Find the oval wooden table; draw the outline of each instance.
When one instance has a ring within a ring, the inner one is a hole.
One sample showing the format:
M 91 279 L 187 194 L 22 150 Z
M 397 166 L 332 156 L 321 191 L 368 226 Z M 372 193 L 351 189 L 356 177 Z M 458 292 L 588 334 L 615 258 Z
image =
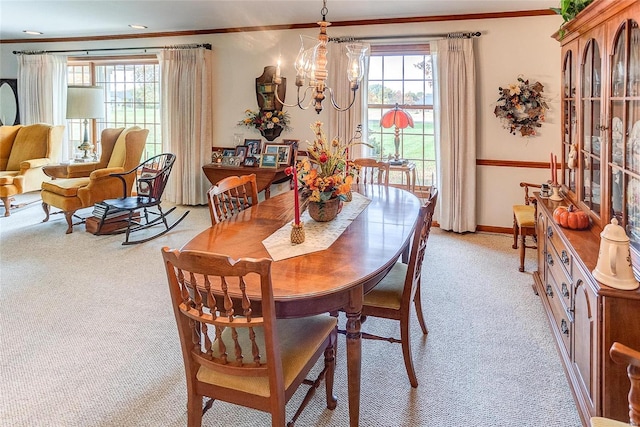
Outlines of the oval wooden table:
M 409 244 L 420 206 L 419 198 L 408 192 L 394 187 L 360 186 L 353 189 L 369 198 L 371 202 L 347 228 L 329 249 L 273 262 L 271 272 L 277 317 L 299 317 L 339 310 L 346 312 L 346 338 L 350 426 L 359 426 L 359 414 L 361 374 L 361 349 L 360 316 L 364 294 L 374 287 L 388 272 Z M 267 200 L 239 213 L 235 217 L 206 229 L 184 245 L 182 249 L 199 250 L 224 254 L 233 258 L 248 257 L 258 258 L 271 257 L 261 242 L 284 225 L 293 222 L 293 192 L 289 191 Z M 249 284 L 247 290 L 250 297 L 252 292 Z

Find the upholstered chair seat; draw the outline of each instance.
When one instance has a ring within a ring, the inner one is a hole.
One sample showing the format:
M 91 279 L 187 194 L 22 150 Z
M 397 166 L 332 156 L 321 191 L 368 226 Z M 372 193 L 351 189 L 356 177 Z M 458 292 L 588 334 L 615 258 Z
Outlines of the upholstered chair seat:
M 9 216 L 11 200 L 15 195 L 39 190 L 43 182 L 50 179 L 43 171 L 43 166 L 59 162 L 60 158 L 64 126 L 53 126 L 46 124 L 31 124 L 33 125 L 0 126 L 0 198 L 3 202 L 5 209 L 5 216 Z
M 135 168 L 139 163 L 146 143 L 146 139 L 149 131 L 138 127 L 131 128 L 105 129 L 101 135 L 102 154 L 99 162 L 87 164 L 72 164 L 47 168 L 47 174 L 55 178 L 51 181 L 42 183 L 42 203 L 46 216 L 43 222 L 49 221 L 49 206 L 56 207 L 64 212 L 68 227 L 66 233 L 71 233 L 73 228 L 73 215 L 79 209 L 86 208 L 104 200 L 122 197 L 123 187 L 120 180 L 110 174 L 125 172 Z M 132 175 L 126 184 L 129 197 L 133 184 L 134 178 Z

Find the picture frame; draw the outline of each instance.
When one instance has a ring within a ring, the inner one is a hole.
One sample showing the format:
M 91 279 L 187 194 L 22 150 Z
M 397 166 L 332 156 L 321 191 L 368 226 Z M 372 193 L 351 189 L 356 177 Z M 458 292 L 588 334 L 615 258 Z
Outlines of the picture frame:
M 235 156 L 235 148 L 224 148 L 223 151 L 223 157 Z
M 278 164 L 277 159 L 278 155 L 277 151 L 272 153 L 262 153 L 260 156 L 260 167 L 267 168 L 277 168 Z
M 256 157 L 260 154 L 261 150 L 260 150 L 262 143 L 263 142 L 259 139 L 245 139 L 244 141 L 244 145 L 248 147 L 247 150 L 247 156 Z
M 293 166 L 296 161 L 299 147 L 299 140 L 297 139 L 284 139 L 283 138 L 282 143 L 286 145 L 290 145 L 292 150 L 291 155 L 291 161 L 289 162 L 289 166 Z
M 244 158 L 243 165 L 245 167 L 256 167 L 257 165 L 258 160 L 256 157 L 250 156 L 248 156 Z
M 243 161 L 247 156 L 248 150 L 248 146 L 244 145 L 238 145 L 240 146 L 236 146 L 234 155 L 240 157 Z
M 277 161 L 278 165 L 289 165 L 291 161 L 292 146 L 285 144 L 272 144 L 266 143 L 264 149 L 264 153 L 277 155 Z
M 212 147 L 212 155 L 211 159 L 212 163 L 220 164 L 222 163 L 223 153 L 223 149 L 220 147 Z
M 238 156 L 223 156 L 222 160 L 222 164 L 223 166 L 227 166 L 236 167 L 241 165 L 242 163 L 242 159 Z

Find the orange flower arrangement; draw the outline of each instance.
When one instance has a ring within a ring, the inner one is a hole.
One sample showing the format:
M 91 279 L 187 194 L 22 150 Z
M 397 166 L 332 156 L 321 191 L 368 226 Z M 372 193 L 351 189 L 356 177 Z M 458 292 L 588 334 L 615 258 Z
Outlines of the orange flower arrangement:
M 337 138 L 328 140 L 322 128 L 323 123 L 318 121 L 310 125 L 315 137 L 313 142 L 308 151 L 310 156 L 297 163 L 297 177 L 304 197 L 307 197 L 307 201 L 323 202 L 338 197 L 344 201 L 351 190 L 352 180 L 358 169 L 351 161 L 347 159 L 349 147 L 358 144 L 364 144 L 360 142 L 344 144 Z M 292 169 L 287 173 L 292 174 Z

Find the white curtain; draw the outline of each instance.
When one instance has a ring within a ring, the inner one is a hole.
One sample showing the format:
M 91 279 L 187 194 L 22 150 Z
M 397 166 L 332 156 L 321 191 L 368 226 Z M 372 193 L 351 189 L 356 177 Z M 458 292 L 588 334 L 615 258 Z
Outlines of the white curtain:
M 437 209 L 437 219 L 441 229 L 457 232 L 475 232 L 477 223 L 476 216 L 476 134 L 475 62 L 473 47 L 473 39 L 458 39 L 452 38 L 439 40 L 431 43 L 431 49 L 434 54 L 435 69 L 436 75 L 434 79 L 437 83 L 435 90 L 436 128 L 436 159 L 438 166 L 438 177 L 437 182 L 440 192 Z
M 164 49 L 159 55 L 161 75 L 161 102 L 163 150 L 177 155 L 164 195 L 166 200 L 177 204 L 192 205 L 206 204 L 206 194 L 209 184 L 202 170 L 202 165 L 210 162 L 212 142 L 212 98 L 211 51 L 200 47 L 193 48 Z
M 45 123 L 53 125 L 66 125 L 67 56 L 47 54 L 19 54 L 18 58 L 18 98 L 21 123 L 26 125 L 37 123 Z M 65 131 L 62 152 L 63 161 L 73 157 L 73 148 L 69 145 Z
M 359 86 L 354 104 L 348 111 L 339 111 L 334 108 L 328 95 L 323 102 L 323 109 L 329 109 L 328 137 L 338 136 L 342 141 L 347 142 L 353 138 L 359 125 L 366 129 L 367 124 L 364 117 L 363 110 L 366 94 L 366 77 L 368 73 L 368 63 L 369 45 L 364 45 L 368 47 L 365 63 L 364 77 Z M 328 59 L 329 67 L 328 86 L 333 89 L 333 95 L 338 106 L 345 109 L 350 103 L 354 94 L 350 88 L 350 83 L 347 77 L 348 57 L 345 43 L 328 43 Z M 359 144 L 354 146 L 349 154 L 351 159 L 366 156 L 365 146 Z M 355 143 L 361 139 L 354 139 Z

